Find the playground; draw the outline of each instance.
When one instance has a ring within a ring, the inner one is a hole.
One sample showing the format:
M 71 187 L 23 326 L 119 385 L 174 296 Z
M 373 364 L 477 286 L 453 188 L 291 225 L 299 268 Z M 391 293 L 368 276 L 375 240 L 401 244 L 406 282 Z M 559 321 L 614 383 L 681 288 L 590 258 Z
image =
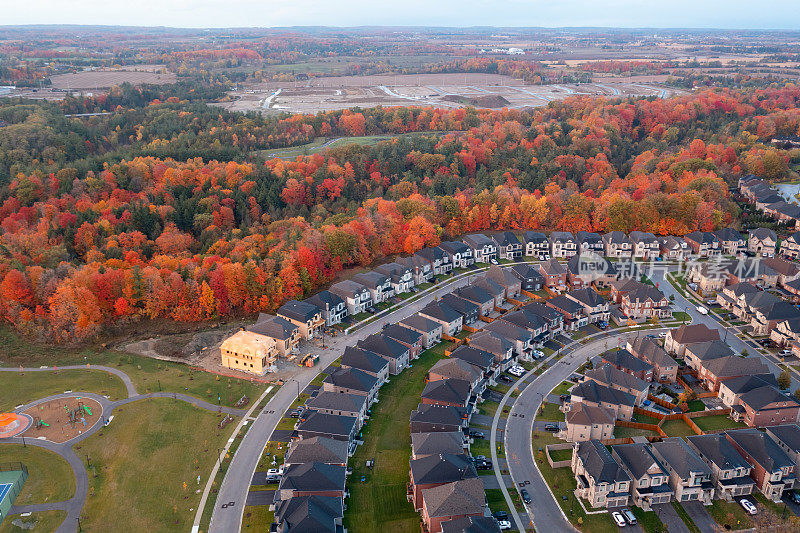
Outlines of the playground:
M 24 433 L 25 437 L 36 438 L 43 437 L 50 441 L 58 443 L 66 442 L 82 434 L 96 424 L 102 416 L 102 408 L 98 402 L 89 398 L 77 396 L 72 396 L 41 403 L 30 408 L 23 413 L 31 417 L 32 423 Z
M 31 422 L 30 418 L 24 415 L 19 415 L 15 413 L 0 413 L 0 438 L 8 438 L 13 437 L 25 431 Z

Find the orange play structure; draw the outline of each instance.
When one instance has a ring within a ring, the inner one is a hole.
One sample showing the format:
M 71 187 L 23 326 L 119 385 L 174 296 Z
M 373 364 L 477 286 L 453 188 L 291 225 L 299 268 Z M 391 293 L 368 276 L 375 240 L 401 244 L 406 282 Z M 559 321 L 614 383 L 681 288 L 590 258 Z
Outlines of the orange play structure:
M 0 416 L 0 438 L 13 436 L 19 433 L 27 427 L 29 420 L 25 417 L 12 413 L 2 413 Z

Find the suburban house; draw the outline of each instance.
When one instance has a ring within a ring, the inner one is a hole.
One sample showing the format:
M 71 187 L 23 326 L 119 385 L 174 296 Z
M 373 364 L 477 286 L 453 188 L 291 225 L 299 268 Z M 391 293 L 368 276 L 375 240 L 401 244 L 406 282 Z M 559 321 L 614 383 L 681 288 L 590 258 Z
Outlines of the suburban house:
M 439 300 L 431 302 L 418 312 L 418 314 L 442 325 L 442 335 L 455 336 L 462 330 L 463 322 L 463 316 L 447 304 Z
M 642 443 L 634 443 L 612 446 L 612 456 L 631 478 L 631 482 L 633 503 L 646 511 L 651 510 L 651 506 L 670 502 L 673 496 L 673 491 L 670 487 L 668 481 L 669 477 L 665 469 L 651 452 L 649 445 Z
M 800 232 L 795 232 L 787 237 L 787 238 L 781 241 L 780 248 L 780 253 L 784 258 L 791 259 L 797 259 L 800 255 Z
M 616 389 L 635 396 L 635 405 L 641 406 L 647 398 L 649 391 L 649 382 L 645 381 L 627 373 L 621 371 L 608 364 L 603 364 L 596 368 L 588 371 L 587 370 L 583 379 L 585 381 L 591 380 L 610 388 Z
M 766 228 L 755 228 L 749 232 L 748 245 L 747 243 L 748 251 L 764 257 L 774 257 L 776 252 L 777 236 L 773 230 Z
M 635 356 L 626 349 L 621 349 L 617 349 L 601 354 L 601 360 L 620 371 L 631 375 L 641 380 L 652 383 L 654 367 L 649 363 Z
M 733 256 L 737 256 L 744 253 L 746 250 L 746 238 L 739 232 L 733 228 L 727 227 L 713 232 L 713 233 L 720 243 L 721 250 L 723 255 Z
M 345 280 L 334 284 L 330 287 L 330 291 L 345 300 L 349 315 L 355 315 L 363 312 L 373 305 L 371 294 L 368 288 L 351 280 Z
M 441 342 L 443 331 L 443 327 L 441 323 L 425 317 L 417 313 L 410 316 L 400 321 L 399 325 L 407 328 L 422 334 L 422 344 L 425 349 L 431 348 Z
M 306 299 L 305 301 L 317 307 L 325 320 L 326 326 L 332 326 L 341 322 L 348 315 L 348 309 L 344 299 L 328 290 L 324 290 Z
M 626 347 L 629 352 L 653 366 L 653 380 L 662 383 L 674 383 L 677 379 L 678 363 L 662 348 L 660 344 L 650 337 L 636 338 L 633 342 L 628 342 Z
M 720 241 L 714 233 L 701 231 L 694 231 L 683 236 L 683 238 L 691 250 L 692 254 L 698 257 L 719 257 L 722 253 L 722 249 Z
M 413 460 L 432 455 L 437 456 L 441 454 L 462 454 L 466 452 L 467 446 L 464 433 L 460 431 L 453 432 L 443 432 L 411 433 L 411 447 L 412 449 L 411 460 Z
M 633 258 L 652 259 L 659 258 L 660 246 L 654 234 L 647 232 L 637 231 L 633 231 L 628 235 L 633 245 Z
M 442 296 L 441 301 L 462 315 L 462 327 L 472 325 L 479 320 L 481 307 L 470 301 L 461 298 L 451 293 Z
M 492 279 L 485 276 L 481 276 L 472 283 L 472 285 L 484 290 L 494 298 L 494 302 L 493 307 L 501 307 L 505 301 L 505 288 Z
M 509 269 L 495 265 L 491 265 L 488 269 L 485 275 L 488 279 L 492 280 L 505 289 L 505 299 L 514 299 L 519 297 L 522 288 L 520 279 Z
M 715 340 L 720 340 L 718 329 L 713 329 L 703 324 L 689 325 L 684 325 L 668 331 L 665 337 L 664 343 L 664 347 L 667 352 L 671 354 L 675 354 L 678 358 L 683 358 L 685 351 L 687 345 L 694 343 Z
M 565 293 L 566 297 L 576 302 L 583 307 L 583 312 L 586 316 L 589 324 L 601 322 L 608 322 L 610 317 L 609 306 L 609 302 L 599 294 L 593 288 L 584 288 Z
M 452 379 L 461 380 L 468 382 L 472 392 L 482 393 L 484 388 L 483 381 L 483 373 L 481 369 L 463 360 L 459 359 L 446 358 L 438 361 L 431 367 L 426 376 L 426 380 L 429 382 Z
M 486 510 L 486 498 L 482 481 L 476 477 L 462 480 L 422 490 L 422 505 L 421 514 L 424 528 L 427 533 L 442 533 L 442 523 L 465 517 L 483 517 Z
M 577 497 L 586 499 L 593 508 L 604 507 L 610 508 L 625 506 L 629 501 L 631 478 L 612 456 L 605 446 L 599 440 L 594 439 L 585 441 L 573 443 L 573 453 L 571 467 L 577 483 L 577 487 L 575 493 Z
M 727 431 L 725 434 L 733 446 L 745 459 L 753 467 L 749 475 L 755 482 L 757 487 L 766 498 L 775 502 L 781 502 L 784 491 L 793 489 L 795 480 L 795 464 L 781 448 L 765 433 L 756 428 Z
M 275 502 L 274 513 L 275 521 L 277 525 L 277 531 L 281 533 L 291 531 L 313 531 L 319 533 L 336 533 L 342 530 L 343 506 L 343 499 L 338 497 L 320 496 L 309 496 L 294 497 Z
M 712 433 L 704 435 L 691 435 L 686 438 L 689 447 L 693 449 L 711 470 L 716 496 L 730 501 L 735 497 L 749 495 L 753 492 L 754 483 L 750 476 L 752 467 L 734 447 L 725 435 L 721 433 Z
M 578 289 L 589 286 L 593 283 L 600 285 L 606 285 L 617 279 L 617 274 L 616 269 L 610 261 L 601 255 L 593 251 L 584 252 L 571 257 L 567 262 L 567 278 L 572 289 Z
M 659 245 L 659 254 L 666 260 L 683 261 L 688 257 L 690 248 L 686 241 L 683 238 L 675 236 L 665 236 L 657 238 Z
M 468 409 L 470 401 L 471 391 L 471 383 L 467 381 L 458 379 L 440 379 L 442 380 L 429 381 L 425 386 L 421 394 L 420 404 L 424 404 L 446 406 L 453 406 Z
M 486 516 L 469 516 L 449 520 L 441 523 L 442 533 L 494 533 L 499 530 L 497 521 L 494 517 Z
M 510 366 L 513 360 L 515 344 L 500 334 L 492 331 L 482 330 L 469 337 L 469 347 L 491 354 L 495 362 L 499 364 L 499 370 L 504 371 Z
M 449 254 L 447 254 L 445 250 L 440 247 L 425 247 L 416 253 L 430 262 L 433 266 L 434 275 L 447 274 L 452 271 L 453 267 Z
M 545 305 L 551 307 L 559 312 L 564 316 L 563 321 L 563 326 L 566 331 L 574 331 L 588 324 L 588 316 L 584 314 L 584 308 L 582 304 L 562 294 L 545 301 Z
M 467 268 L 471 266 L 475 263 L 474 257 L 472 249 L 462 242 L 456 241 L 445 241 L 438 246 L 445 251 L 450 257 L 450 261 L 454 268 Z
M 748 282 L 746 282 L 726 285 L 716 293 L 717 301 L 723 308 L 732 312 L 739 318 L 744 318 L 749 314 L 747 300 L 757 293 L 762 292 L 756 286 Z
M 562 437 L 569 442 L 578 442 L 595 439 L 605 440 L 613 438 L 615 418 L 612 413 L 604 408 L 582 403 L 578 403 L 566 413 L 566 429 Z
M 478 348 L 471 346 L 461 345 L 451 352 L 450 357 L 454 359 L 459 359 L 471 364 L 483 371 L 486 378 L 491 378 L 494 371 L 499 365 L 498 356 Z
M 312 437 L 299 440 L 294 440 L 289 443 L 284 459 L 284 468 L 294 464 L 299 464 L 317 462 L 342 466 L 346 466 L 348 458 L 348 443 L 344 441 L 322 437 Z
M 779 323 L 800 317 L 800 311 L 794 305 L 789 302 L 781 300 L 768 307 L 756 309 L 750 320 L 753 335 L 760 336 L 770 335 L 772 331 L 776 329 Z
M 495 242 L 491 239 L 482 234 L 471 234 L 463 237 L 463 241 L 472 251 L 475 263 L 488 263 L 492 260 L 497 260 L 497 247 Z
M 368 407 L 365 395 L 346 394 L 334 392 L 320 391 L 317 395 L 307 400 L 305 405 L 308 410 L 315 411 L 325 414 L 332 415 L 356 418 L 356 431 L 362 427 L 365 420 Z
M 523 238 L 525 245 L 525 255 L 534 257 L 539 260 L 550 260 L 550 242 L 547 236 L 541 232 L 528 231 L 523 234 Z
M 570 258 L 578 252 L 577 241 L 572 233 L 563 231 L 555 231 L 550 234 L 551 252 L 552 259 L 559 258 Z
M 345 492 L 345 467 L 323 463 L 313 462 L 312 463 L 294 464 L 285 469 L 280 481 L 279 486 L 275 493 L 275 501 L 306 496 L 319 496 L 343 499 Z
M 432 263 L 423 257 L 415 254 L 414 256 L 397 258 L 396 262 L 402 265 L 410 270 L 414 285 L 419 285 L 430 282 L 434 276 L 434 268 Z
M 325 320 L 322 315 L 321 311 L 314 305 L 306 301 L 289 300 L 278 309 L 277 316 L 286 320 L 298 327 L 302 338 L 308 340 L 313 338 L 318 335 L 325 324 Z
M 388 381 L 389 369 L 389 362 L 384 358 L 370 351 L 352 346 L 346 346 L 342 356 L 340 364 L 340 369 L 356 369 L 362 371 L 375 378 L 380 385 Z
M 275 341 L 275 346 L 279 355 L 286 357 L 290 355 L 299 353 L 300 331 L 297 326 L 285 319 L 268 315 L 263 313 L 259 313 L 256 323 L 245 328 L 246 331 L 271 338 Z
M 565 290 L 567 281 L 567 271 L 565 267 L 555 259 L 550 260 L 539 263 L 538 267 L 545 281 L 545 285 L 550 288 L 554 288 L 560 290 Z
M 340 368 L 335 370 L 325 377 L 322 386 L 322 390 L 332 392 L 354 394 L 366 396 L 369 403 L 377 399 L 378 391 L 381 384 L 377 378 L 361 370 L 353 368 Z
M 394 296 L 394 290 L 392 286 L 390 278 L 388 276 L 377 271 L 371 271 L 369 272 L 359 273 L 352 276 L 352 280 L 364 286 L 369 290 L 371 298 L 374 304 L 383 302 Z
M 759 428 L 769 425 L 791 423 L 797 423 L 800 416 L 800 404 L 797 399 L 782 392 L 776 386 L 766 385 L 748 391 L 739 395 L 738 402 L 731 415 L 736 414 L 737 406 L 744 410 L 740 417 L 732 417 L 736 419 L 742 419 L 748 426 Z
M 411 433 L 430 432 L 453 432 L 460 431 L 468 426 L 469 419 L 466 410 L 458 407 L 420 404 L 411 414 L 410 419 L 410 429 Z
M 295 427 L 295 431 L 298 439 L 303 440 L 316 437 L 322 437 L 351 443 L 354 439 L 358 431 L 358 419 L 355 417 L 328 414 L 313 410 L 306 410 L 300 417 Z
M 515 261 L 521 259 L 523 252 L 523 246 L 518 237 L 513 232 L 505 231 L 494 236 L 494 240 L 496 244 L 499 258 Z
M 565 412 L 571 410 L 577 404 L 582 403 L 605 408 L 614 415 L 616 419 L 630 421 L 632 417 L 636 399 L 633 395 L 598 383 L 592 380 L 587 380 L 574 387 L 570 392 L 570 397 L 569 402 L 564 405 Z
M 766 258 L 762 260 L 765 265 L 777 273 L 777 285 L 782 286 L 791 281 L 798 279 L 800 276 L 800 268 L 798 268 L 797 263 L 788 261 L 780 258 Z
M 684 360 L 689 367 L 699 373 L 702 366 L 711 360 L 734 355 L 733 350 L 725 343 L 719 340 L 710 341 L 690 344 L 686 348 L 684 356 Z
M 768 263 L 766 260 L 758 258 L 751 259 L 747 258 L 739 261 L 728 261 L 725 265 L 725 269 L 728 275 L 728 283 L 750 282 L 760 287 L 773 287 L 777 285 L 780 276 Z
M 376 267 L 375 271 L 385 275 L 389 278 L 392 289 L 396 295 L 411 291 L 415 284 L 412 270 L 406 266 L 396 262 L 391 262 Z
M 411 459 L 409 463 L 410 480 L 407 486 L 407 497 L 417 511 L 422 510 L 422 490 L 431 488 L 466 479 L 478 478 L 478 476 L 473 463 L 468 455 L 462 454 L 439 453 L 434 455 L 429 455 L 416 459 Z
M 772 426 L 766 427 L 766 434 L 772 438 L 775 442 L 793 462 L 795 466 L 796 474 L 800 468 L 800 427 L 796 424 L 784 424 L 782 425 Z
M 484 327 L 483 330 L 494 333 L 502 337 L 511 342 L 514 347 L 514 353 L 518 356 L 524 359 L 530 359 L 530 354 L 533 349 L 533 334 L 528 330 L 520 327 L 515 324 L 500 319 L 492 322 Z
M 620 309 L 624 314 L 633 319 L 647 319 L 655 317 L 660 318 L 672 317 L 668 298 L 658 289 L 653 286 L 630 279 L 611 282 L 612 290 L 612 297 L 614 301 L 620 304 Z
M 675 501 L 683 502 L 688 501 L 699 501 L 705 505 L 711 505 L 714 498 L 715 490 L 712 481 L 712 470 L 681 437 L 672 437 L 651 444 L 651 450 L 668 475 L 669 485 L 673 492 Z
M 633 250 L 633 244 L 629 237 L 624 232 L 618 231 L 612 231 L 603 235 L 602 239 L 605 247 L 605 254 L 607 257 L 620 258 L 632 258 Z
M 410 359 L 417 359 L 422 351 L 423 347 L 423 335 L 416 331 L 403 326 L 399 324 L 387 324 L 382 329 L 381 334 L 388 338 L 393 340 L 403 345 L 408 348 Z
M 770 203 L 761 208 L 763 212 L 770 215 L 779 221 L 789 223 L 797 228 L 797 221 L 800 220 L 800 206 L 788 202 L 783 199 L 781 199 L 776 202 Z
M 547 337 L 550 338 L 560 333 L 563 329 L 563 315 L 556 310 L 540 302 L 533 302 L 522 307 L 521 309 L 528 313 L 537 315 L 545 321 L 549 331 Z
M 273 366 L 278 356 L 275 338 L 248 331 L 240 330 L 230 337 L 224 340 L 220 346 L 221 362 L 223 367 L 255 374 L 262 375 Z
M 601 256 L 605 254 L 605 247 L 603 241 L 602 236 L 597 233 L 582 231 L 578 231 L 576 234 L 576 238 L 578 243 L 579 253 L 585 253 L 592 252 Z
M 747 357 L 743 358 L 736 355 L 705 361 L 698 373 L 698 377 L 709 391 L 718 391 L 721 382 L 725 380 L 747 375 L 761 374 L 769 372 L 768 368 L 762 360 L 760 356 Z
M 755 389 L 767 386 L 778 387 L 776 377 L 771 373 L 743 376 L 723 381 L 720 385 L 718 396 L 726 407 L 732 407 L 739 404 L 740 396 Z M 730 413 L 734 415 L 737 413 Z M 740 412 L 743 412 L 743 408 Z
M 380 356 L 388 361 L 390 374 L 395 375 L 400 374 L 409 364 L 411 358 L 409 346 L 403 344 L 381 333 L 377 333 L 369 336 L 362 340 L 357 342 L 356 347 L 369 351 Z
M 456 289 L 452 292 L 453 295 L 473 303 L 479 306 L 479 314 L 482 316 L 488 316 L 493 312 L 495 304 L 495 300 L 494 296 L 482 288 L 474 284 L 470 284 Z
M 534 265 L 528 264 L 519 264 L 511 266 L 509 270 L 520 280 L 522 290 L 533 292 L 541 290 L 544 285 L 544 279 L 542 275 Z

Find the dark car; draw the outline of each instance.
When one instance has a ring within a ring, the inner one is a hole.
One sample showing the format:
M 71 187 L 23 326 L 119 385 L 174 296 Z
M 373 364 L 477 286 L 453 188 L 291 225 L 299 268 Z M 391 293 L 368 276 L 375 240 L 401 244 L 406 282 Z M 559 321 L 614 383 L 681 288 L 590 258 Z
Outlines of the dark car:
M 470 429 L 469 432 L 469 436 L 473 438 L 481 439 L 485 438 L 484 434 L 482 431 Z
M 532 502 L 531 498 L 527 490 L 523 488 L 523 489 L 520 490 L 520 495 L 524 503 L 529 504 Z
M 558 432 L 559 428 L 558 424 L 550 423 L 549 423 L 545 425 L 545 430 L 547 431 L 554 432 Z
M 511 383 L 514 381 L 509 377 L 503 374 L 499 376 L 499 380 L 504 382 Z
M 505 511 L 497 511 L 493 513 L 493 517 L 499 521 L 502 520 L 507 520 L 508 518 L 508 513 Z
M 789 500 L 793 503 L 800 505 L 800 494 L 794 491 L 790 491 L 792 492 L 789 492 Z

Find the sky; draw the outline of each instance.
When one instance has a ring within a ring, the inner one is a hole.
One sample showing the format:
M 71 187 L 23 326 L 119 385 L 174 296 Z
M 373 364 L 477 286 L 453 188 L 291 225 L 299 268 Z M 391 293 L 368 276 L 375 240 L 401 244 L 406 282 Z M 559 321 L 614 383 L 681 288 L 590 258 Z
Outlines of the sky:
M 764 29 L 800 29 L 800 0 L 494 0 L 188 0 L 0 0 L 0 25 L 35 24 L 64 24 L 193 27 L 349 26 L 376 25 L 389 26 L 459 26 L 609 27 Z

